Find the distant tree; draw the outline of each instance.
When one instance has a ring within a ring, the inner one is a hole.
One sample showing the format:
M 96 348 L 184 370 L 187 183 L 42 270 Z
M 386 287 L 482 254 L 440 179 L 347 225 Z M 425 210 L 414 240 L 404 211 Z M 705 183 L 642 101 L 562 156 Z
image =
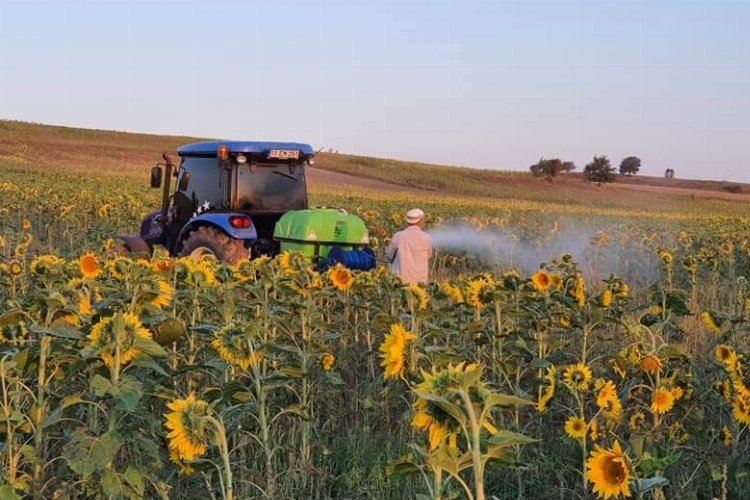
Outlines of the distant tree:
M 665 178 L 673 178 L 675 173 L 673 169 L 669 168 L 668 167 L 665 171 L 665 175 L 664 173 Z
M 597 182 L 598 184 L 614 182 L 615 178 L 615 170 L 612 166 L 609 159 L 605 156 L 596 157 L 595 155 L 592 162 L 585 166 L 583 173 L 585 179 L 590 182 Z
M 576 169 L 574 162 L 565 161 L 565 162 L 557 158 L 553 159 L 547 159 L 541 158 L 537 163 L 530 166 L 529 168 L 532 174 L 536 176 L 545 176 L 549 178 L 555 177 L 559 172 L 569 172 Z
M 632 175 L 637 174 L 640 169 L 641 165 L 641 159 L 635 156 L 630 156 L 623 159 L 620 165 L 619 170 L 620 174 L 625 175 Z

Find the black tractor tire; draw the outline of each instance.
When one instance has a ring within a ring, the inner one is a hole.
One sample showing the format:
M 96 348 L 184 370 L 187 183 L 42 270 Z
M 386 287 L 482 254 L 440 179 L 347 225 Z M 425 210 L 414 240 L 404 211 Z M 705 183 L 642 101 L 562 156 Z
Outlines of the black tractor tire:
M 204 255 L 213 254 L 217 260 L 230 264 L 234 264 L 243 259 L 247 259 L 251 256 L 249 250 L 244 246 L 244 242 L 230 237 L 223 232 L 215 228 L 203 226 L 189 233 L 183 244 L 182 248 L 178 254 L 182 257 L 190 256 L 197 259 Z

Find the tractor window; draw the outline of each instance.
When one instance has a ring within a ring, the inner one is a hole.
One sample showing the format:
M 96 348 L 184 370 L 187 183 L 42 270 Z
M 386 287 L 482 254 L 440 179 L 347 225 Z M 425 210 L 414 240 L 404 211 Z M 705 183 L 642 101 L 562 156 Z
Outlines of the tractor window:
M 180 193 L 197 206 L 209 202 L 211 208 L 224 208 L 224 192 L 220 180 L 223 173 L 218 166 L 217 158 L 186 157 L 182 165 L 184 169 L 190 173 L 190 181 L 185 192 Z
M 268 164 L 255 163 L 252 168 L 247 164 L 238 166 L 237 174 L 237 185 L 238 205 L 237 210 L 242 211 L 260 213 L 282 213 L 287 211 L 307 208 L 307 197 L 304 170 L 303 165 L 295 165 L 290 168 L 289 164 L 282 163 Z

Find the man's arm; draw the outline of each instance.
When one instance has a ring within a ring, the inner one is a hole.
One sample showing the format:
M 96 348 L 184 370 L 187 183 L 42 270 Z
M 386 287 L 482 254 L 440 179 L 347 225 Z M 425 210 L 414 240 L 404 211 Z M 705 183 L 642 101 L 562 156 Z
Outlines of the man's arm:
M 385 256 L 388 261 L 392 263 L 394 261 L 398 247 L 398 243 L 400 238 L 400 233 L 395 233 L 390 243 L 385 251 Z

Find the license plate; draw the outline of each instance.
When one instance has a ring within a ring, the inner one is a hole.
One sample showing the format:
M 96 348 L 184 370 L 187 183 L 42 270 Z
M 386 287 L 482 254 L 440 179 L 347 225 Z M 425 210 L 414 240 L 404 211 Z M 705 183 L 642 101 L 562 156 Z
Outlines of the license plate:
M 279 150 L 275 149 L 269 151 L 268 156 L 269 159 L 278 159 L 282 160 L 291 159 L 299 159 L 299 150 Z

